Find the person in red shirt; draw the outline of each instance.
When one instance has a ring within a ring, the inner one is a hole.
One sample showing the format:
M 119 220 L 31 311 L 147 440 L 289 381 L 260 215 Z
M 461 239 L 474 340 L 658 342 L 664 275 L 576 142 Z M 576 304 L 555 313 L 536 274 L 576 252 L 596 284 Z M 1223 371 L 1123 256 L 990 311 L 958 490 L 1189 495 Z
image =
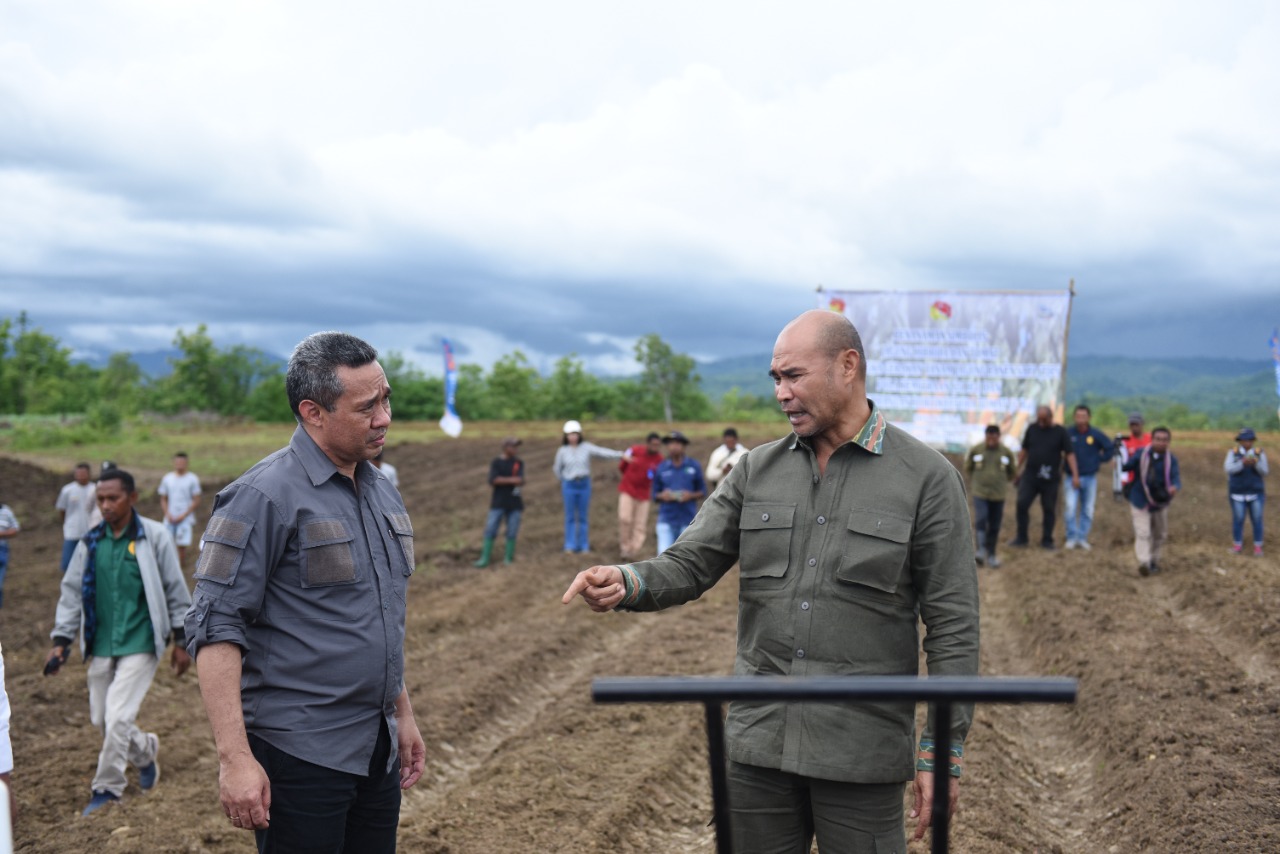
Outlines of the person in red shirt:
M 1151 445 L 1152 441 L 1151 434 L 1144 431 L 1144 419 L 1141 413 L 1134 412 L 1129 415 L 1129 423 L 1130 435 L 1119 442 L 1123 449 L 1116 465 L 1121 466 L 1135 455 L 1140 450 Z M 1135 479 L 1135 473 L 1131 471 L 1121 471 L 1121 488 L 1124 499 L 1128 500 L 1131 489 Z
M 622 476 L 619 486 L 618 518 L 619 522 L 619 545 L 623 561 L 640 557 L 644 548 L 650 504 L 653 472 L 664 460 L 661 438 L 657 432 L 650 432 L 644 444 L 636 444 L 627 449 L 619 465 Z

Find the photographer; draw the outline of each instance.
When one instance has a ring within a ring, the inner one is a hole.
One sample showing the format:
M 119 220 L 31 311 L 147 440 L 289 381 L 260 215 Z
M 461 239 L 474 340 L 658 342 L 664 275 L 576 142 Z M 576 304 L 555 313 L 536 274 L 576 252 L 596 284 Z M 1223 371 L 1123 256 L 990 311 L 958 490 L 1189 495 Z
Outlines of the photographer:
M 1167 513 L 1169 505 L 1181 487 L 1178 459 L 1169 451 L 1171 433 L 1167 427 L 1157 427 L 1151 434 L 1151 445 L 1142 449 L 1124 464 L 1123 469 L 1136 474 L 1129 496 L 1135 535 L 1135 551 L 1139 562 L 1138 573 L 1144 577 L 1158 573 L 1161 569 L 1159 563 L 1163 546 L 1167 538 Z
M 1269 472 L 1267 458 L 1261 449 L 1255 446 L 1256 434 L 1252 428 L 1243 428 L 1236 437 L 1237 446 L 1227 453 L 1223 468 L 1227 476 L 1229 496 L 1232 512 L 1233 544 L 1231 551 L 1235 554 L 1243 553 L 1243 532 L 1246 513 L 1250 519 L 1253 533 L 1253 554 L 1260 557 L 1262 553 L 1263 529 L 1263 511 L 1265 500 L 1265 489 L 1264 478 Z

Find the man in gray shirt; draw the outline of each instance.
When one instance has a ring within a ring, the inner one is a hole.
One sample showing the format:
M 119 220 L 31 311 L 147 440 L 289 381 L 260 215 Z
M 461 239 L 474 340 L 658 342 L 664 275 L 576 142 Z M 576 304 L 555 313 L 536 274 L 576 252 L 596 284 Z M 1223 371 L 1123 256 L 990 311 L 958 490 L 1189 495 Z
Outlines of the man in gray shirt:
M 305 338 L 291 355 L 285 386 L 298 426 L 288 446 L 261 461 L 218 495 L 202 543 L 194 602 L 186 620 L 190 652 L 196 657 L 203 697 L 219 755 L 221 804 L 233 826 L 255 830 L 259 852 L 280 850 L 394 852 L 402 789 L 412 786 L 422 774 L 426 752 L 402 677 L 407 582 L 414 569 L 412 526 L 399 494 L 369 461 L 382 449 L 390 419 L 390 389 L 373 347 L 350 335 L 325 331 Z

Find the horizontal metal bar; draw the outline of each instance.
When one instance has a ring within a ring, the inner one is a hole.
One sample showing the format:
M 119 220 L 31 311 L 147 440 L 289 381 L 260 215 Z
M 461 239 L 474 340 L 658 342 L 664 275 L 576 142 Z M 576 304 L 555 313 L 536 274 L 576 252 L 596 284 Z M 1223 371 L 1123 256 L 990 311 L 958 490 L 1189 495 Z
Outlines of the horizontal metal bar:
M 813 677 L 758 676 L 754 677 L 626 677 L 593 679 L 592 698 L 597 703 L 649 702 L 654 703 L 694 702 L 729 702 L 737 700 L 815 701 L 885 701 L 1039 703 L 1074 703 L 1077 695 L 1077 680 L 1069 678 L 1030 677 L 981 677 L 847 676 Z

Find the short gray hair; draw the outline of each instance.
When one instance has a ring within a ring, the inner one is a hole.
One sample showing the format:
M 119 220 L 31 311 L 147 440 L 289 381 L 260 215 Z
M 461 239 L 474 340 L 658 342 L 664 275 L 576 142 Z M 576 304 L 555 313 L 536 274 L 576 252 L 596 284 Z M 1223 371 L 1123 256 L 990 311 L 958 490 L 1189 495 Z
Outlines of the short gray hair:
M 330 412 L 334 411 L 337 401 L 345 390 L 337 375 L 337 367 L 359 368 L 377 360 L 377 350 L 361 339 L 346 333 L 329 331 L 315 333 L 305 338 L 295 347 L 288 364 L 285 386 L 290 406 L 295 416 L 300 417 L 299 407 L 302 401 L 311 400 Z

